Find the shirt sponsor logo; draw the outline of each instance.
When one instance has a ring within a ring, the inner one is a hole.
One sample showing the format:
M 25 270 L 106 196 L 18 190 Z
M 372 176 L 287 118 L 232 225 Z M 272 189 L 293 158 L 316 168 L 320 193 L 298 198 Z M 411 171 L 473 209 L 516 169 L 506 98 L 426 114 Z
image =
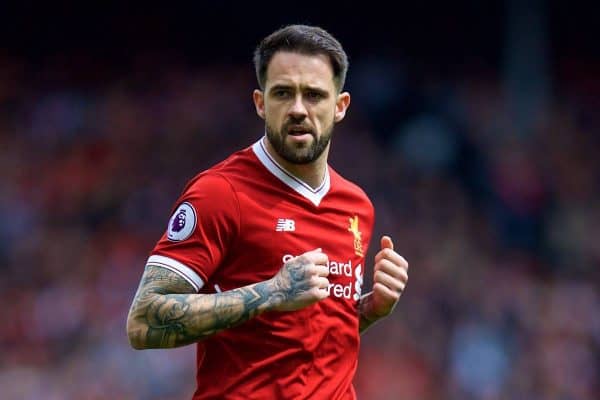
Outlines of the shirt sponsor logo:
M 279 218 L 277 222 L 275 231 L 276 230 L 278 232 L 282 232 L 295 231 L 295 221 L 292 219 L 287 219 Z
M 328 264 L 330 280 L 332 275 L 343 276 L 354 278 L 354 282 L 351 281 L 345 285 L 341 283 L 330 283 L 327 289 L 330 296 L 341 298 L 350 299 L 357 301 L 360 299 L 363 281 L 363 272 L 361 263 L 355 266 L 354 267 L 351 259 L 344 261 L 334 261 L 330 260 Z M 283 263 L 290 261 L 294 256 L 289 254 L 285 254 L 282 259 Z
M 176 209 L 169 221 L 167 232 L 167 238 L 171 241 L 183 241 L 190 237 L 196 226 L 196 213 L 194 208 L 189 202 L 184 202 Z

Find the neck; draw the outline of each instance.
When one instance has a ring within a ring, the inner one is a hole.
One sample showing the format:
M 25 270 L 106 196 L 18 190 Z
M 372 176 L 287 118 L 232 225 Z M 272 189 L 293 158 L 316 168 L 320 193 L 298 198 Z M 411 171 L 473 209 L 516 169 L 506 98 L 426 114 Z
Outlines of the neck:
M 329 145 L 315 161 L 305 164 L 298 164 L 292 163 L 284 159 L 275 151 L 270 142 L 265 136 L 262 140 L 269 155 L 282 167 L 288 172 L 304 182 L 314 189 L 318 188 L 324 181 L 327 165 L 327 157 L 329 149 Z

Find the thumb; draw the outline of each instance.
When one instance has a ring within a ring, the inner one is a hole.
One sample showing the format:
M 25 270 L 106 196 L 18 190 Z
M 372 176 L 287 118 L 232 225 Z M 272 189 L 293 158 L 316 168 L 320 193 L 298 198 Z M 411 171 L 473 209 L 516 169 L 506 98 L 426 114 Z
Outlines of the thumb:
M 381 237 L 381 249 L 389 248 L 389 249 L 393 250 L 394 246 L 393 245 L 392 239 L 389 236 L 385 235 Z

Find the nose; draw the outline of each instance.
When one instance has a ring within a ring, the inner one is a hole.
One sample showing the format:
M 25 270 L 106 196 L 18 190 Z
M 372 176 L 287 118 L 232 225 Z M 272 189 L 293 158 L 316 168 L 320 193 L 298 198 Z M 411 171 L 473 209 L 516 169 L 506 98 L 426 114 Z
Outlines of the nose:
M 304 103 L 301 95 L 297 95 L 299 96 L 296 96 L 294 101 L 291 105 L 288 111 L 289 116 L 295 119 L 300 120 L 304 119 L 307 115 L 307 110 Z

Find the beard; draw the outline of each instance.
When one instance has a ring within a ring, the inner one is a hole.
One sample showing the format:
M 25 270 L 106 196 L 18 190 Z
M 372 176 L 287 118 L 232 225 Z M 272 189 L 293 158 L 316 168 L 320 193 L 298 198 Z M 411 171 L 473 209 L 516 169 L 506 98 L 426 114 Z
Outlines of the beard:
M 286 140 L 289 123 L 284 124 L 281 130 L 278 131 L 267 123 L 265 127 L 266 131 L 266 135 L 270 143 L 278 155 L 288 162 L 295 164 L 308 164 L 318 159 L 325 150 L 330 142 L 334 125 L 333 123 L 323 131 L 323 133 L 318 139 L 312 131 L 309 133 L 313 136 L 313 140 L 310 145 L 294 144 L 287 144 Z

